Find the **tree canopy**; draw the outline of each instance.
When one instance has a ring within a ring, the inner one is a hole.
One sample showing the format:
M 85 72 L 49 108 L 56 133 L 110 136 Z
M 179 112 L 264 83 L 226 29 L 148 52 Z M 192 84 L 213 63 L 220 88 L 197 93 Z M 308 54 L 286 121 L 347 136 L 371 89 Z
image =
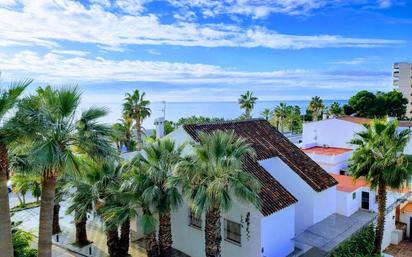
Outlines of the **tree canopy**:
M 350 115 L 354 114 L 359 117 L 376 118 L 387 116 L 395 117 L 400 118 L 404 118 L 406 111 L 406 107 L 408 100 L 404 98 L 401 92 L 394 90 L 386 93 L 382 92 L 378 92 L 375 94 L 366 90 L 364 90 L 359 92 L 350 98 L 348 104 L 343 107 L 345 114 Z

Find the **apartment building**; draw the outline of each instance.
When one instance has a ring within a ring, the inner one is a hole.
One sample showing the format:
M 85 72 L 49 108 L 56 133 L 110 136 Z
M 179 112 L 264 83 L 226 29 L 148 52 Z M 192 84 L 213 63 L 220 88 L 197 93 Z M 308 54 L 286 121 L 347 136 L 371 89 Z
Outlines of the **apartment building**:
M 404 97 L 408 99 L 409 103 L 408 102 L 406 114 L 408 118 L 412 118 L 412 63 L 402 62 L 398 62 L 400 63 L 395 63 L 393 66 L 393 85 L 402 93 Z

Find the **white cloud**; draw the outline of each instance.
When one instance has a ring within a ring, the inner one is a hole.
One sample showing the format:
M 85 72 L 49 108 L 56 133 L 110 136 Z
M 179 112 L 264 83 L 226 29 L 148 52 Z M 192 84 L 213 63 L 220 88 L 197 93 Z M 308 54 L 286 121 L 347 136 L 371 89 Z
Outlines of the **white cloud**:
M 86 55 L 90 54 L 90 53 L 86 51 L 74 50 L 61 50 L 55 49 L 51 51 L 51 53 L 63 55 L 79 56 L 81 57 L 88 56 Z
M 201 24 L 182 22 L 167 24 L 161 23 L 154 14 L 145 15 L 137 14 L 133 15 L 119 14 L 112 13 L 100 5 L 95 4 L 87 7 L 76 1 L 64 0 L 55 1 L 41 0 L 32 1 L 26 0 L 20 0 L 24 8 L 16 10 L 0 8 L 0 46 L 23 45 L 38 45 L 53 48 L 59 47 L 58 41 L 66 41 L 97 44 L 100 48 L 122 50 L 129 45 L 140 44 L 216 47 L 222 46 L 231 47 L 264 47 L 278 49 L 291 49 L 337 47 L 373 47 L 404 43 L 399 40 L 373 39 L 369 38 L 351 38 L 334 35 L 294 35 L 282 34 L 260 27 L 242 28 L 234 25 L 212 24 Z M 296 0 L 287 0 L 292 3 Z
M 148 82 L 173 83 L 181 85 L 188 85 L 188 89 L 193 85 L 215 85 L 216 90 L 233 90 L 233 85 L 254 85 L 254 88 L 271 88 L 294 87 L 305 89 L 334 89 L 338 88 L 357 89 L 370 87 L 382 89 L 390 85 L 390 73 L 374 72 L 375 73 L 361 72 L 352 73 L 348 72 L 320 71 L 312 70 L 285 70 L 261 72 L 249 72 L 236 70 L 213 65 L 132 60 L 112 60 L 99 57 L 92 59 L 79 56 L 70 56 L 53 53 L 42 55 L 29 51 L 23 51 L 12 56 L 4 55 L 0 56 L 0 70 L 10 78 L 31 77 L 39 81 L 55 83 L 97 83 L 120 82 Z M 183 99 L 186 96 L 177 95 Z M 209 94 L 214 91 L 210 89 Z
M 118 0 L 115 2 L 115 6 L 119 8 L 124 12 L 131 15 L 136 15 L 143 11 L 144 9 L 144 0 Z
M 338 61 L 330 62 L 331 64 L 335 64 L 352 65 L 356 65 L 368 63 L 376 63 L 382 60 L 379 58 L 375 56 L 370 56 L 372 57 L 359 57 L 351 59 L 346 60 L 342 60 Z

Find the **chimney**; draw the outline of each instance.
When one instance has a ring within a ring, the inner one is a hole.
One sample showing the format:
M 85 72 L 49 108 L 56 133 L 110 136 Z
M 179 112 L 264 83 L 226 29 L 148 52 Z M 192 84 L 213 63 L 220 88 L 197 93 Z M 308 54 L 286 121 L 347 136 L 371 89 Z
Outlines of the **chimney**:
M 154 123 L 156 130 L 156 136 L 157 138 L 161 138 L 164 137 L 164 125 L 165 119 L 164 117 L 160 117 L 156 119 L 155 119 Z

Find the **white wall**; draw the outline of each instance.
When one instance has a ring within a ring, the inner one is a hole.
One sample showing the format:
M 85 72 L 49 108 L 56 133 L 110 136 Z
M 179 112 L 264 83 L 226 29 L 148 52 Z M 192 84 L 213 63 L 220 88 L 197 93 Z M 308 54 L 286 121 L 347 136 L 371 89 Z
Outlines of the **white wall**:
M 273 214 L 267 217 L 263 218 L 261 223 L 262 233 L 262 251 L 263 249 L 262 257 L 282 257 L 286 256 L 294 250 L 294 243 L 292 240 L 295 235 L 295 205 L 292 205 Z
M 339 174 L 341 170 L 347 167 L 348 167 L 348 160 L 351 156 L 353 152 L 347 152 L 337 155 L 331 155 L 333 156 L 319 154 L 307 153 L 308 156 L 318 164 L 326 171 L 329 173 L 335 174 Z
M 279 158 L 276 157 L 265 160 L 259 161 L 259 164 L 264 168 L 291 193 L 298 199 L 295 209 L 295 234 L 299 234 L 310 226 L 336 212 L 336 186 L 318 193 L 311 188 L 306 182 L 291 169 Z
M 390 244 L 391 242 L 392 232 L 396 229 L 395 218 L 395 209 L 394 209 L 385 216 L 385 221 L 384 232 L 382 242 L 382 251 L 387 248 Z
M 352 146 L 348 143 L 353 137 L 356 133 L 361 131 L 365 128 L 362 125 L 350 122 L 337 119 L 328 119 L 315 122 L 304 123 L 303 127 L 302 144 L 303 146 L 308 145 L 316 145 L 321 146 L 325 145 L 329 146 L 345 148 L 352 148 Z
M 221 254 L 222 257 L 240 257 L 261 256 L 261 227 L 263 215 L 252 206 L 247 206 L 236 201 L 229 212 L 222 214 L 221 225 L 221 233 L 222 237 Z M 203 214 L 202 221 L 202 229 L 200 229 L 189 226 L 189 206 L 185 203 L 177 210 L 172 213 L 172 225 L 173 247 L 192 257 L 204 257 L 205 242 L 204 231 L 205 219 Z M 224 219 L 228 219 L 234 222 L 242 224 L 241 233 L 241 245 L 238 245 L 225 240 L 224 235 Z M 249 238 L 246 230 L 247 226 L 246 219 L 248 213 L 250 213 Z M 271 231 L 277 231 L 278 227 L 274 227 Z M 277 232 L 283 235 L 283 231 L 279 230 Z M 293 224 L 288 224 L 288 226 L 293 226 Z
M 337 191 L 337 213 L 338 213 L 347 217 L 351 216 L 354 213 L 360 208 L 361 204 L 361 189 L 357 189 L 356 191 L 350 192 Z M 354 200 L 352 194 L 354 193 L 356 194 L 356 198 Z

